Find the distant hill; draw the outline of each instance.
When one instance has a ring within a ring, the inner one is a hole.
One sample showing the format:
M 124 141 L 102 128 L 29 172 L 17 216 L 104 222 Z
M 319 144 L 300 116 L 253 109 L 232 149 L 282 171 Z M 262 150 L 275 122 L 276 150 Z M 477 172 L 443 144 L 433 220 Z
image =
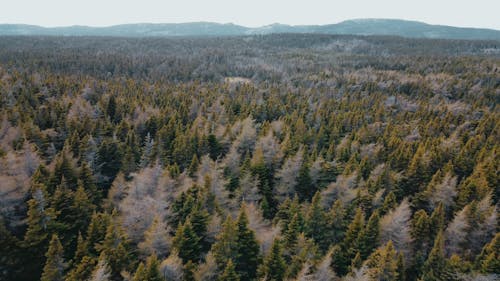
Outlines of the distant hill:
M 105 27 L 73 26 L 48 28 L 34 25 L 12 24 L 0 24 L 0 35 L 43 35 L 66 36 L 109 36 L 132 37 L 143 37 L 196 36 L 230 36 L 279 33 L 311 33 L 334 34 L 373 35 L 386 35 L 419 38 L 463 39 L 472 40 L 500 40 L 500 30 L 472 28 L 465 28 L 437 25 L 432 25 L 421 22 L 392 19 L 355 19 L 327 25 L 313 25 L 295 26 L 280 24 L 274 24 L 255 28 L 251 28 L 232 24 L 223 24 L 207 22 L 177 23 L 168 23 L 154 24 L 150 23 L 128 24 Z

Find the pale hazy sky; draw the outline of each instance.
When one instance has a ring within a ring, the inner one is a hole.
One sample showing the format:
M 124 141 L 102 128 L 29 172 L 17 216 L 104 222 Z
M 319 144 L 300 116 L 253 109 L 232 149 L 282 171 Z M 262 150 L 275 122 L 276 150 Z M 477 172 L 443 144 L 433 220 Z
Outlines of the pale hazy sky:
M 304 1 L 282 0 L 178 0 L 141 0 L 137 1 L 127 0 L 0 0 L 0 23 L 22 23 L 46 26 L 85 25 L 96 26 L 105 26 L 126 23 L 151 22 L 155 23 L 172 22 L 210 21 L 224 23 L 231 22 L 237 24 L 254 27 L 278 22 L 292 25 L 336 23 L 343 20 L 357 18 L 397 18 L 422 21 L 433 24 L 440 24 L 467 27 L 479 27 L 500 29 L 500 0 L 344 0 L 308 0 Z

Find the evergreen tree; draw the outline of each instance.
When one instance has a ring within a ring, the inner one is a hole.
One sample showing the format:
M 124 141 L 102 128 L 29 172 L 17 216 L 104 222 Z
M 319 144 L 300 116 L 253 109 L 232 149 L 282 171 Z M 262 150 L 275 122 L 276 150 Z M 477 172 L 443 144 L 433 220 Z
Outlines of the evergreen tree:
M 63 248 L 59 239 L 57 235 L 54 234 L 49 244 L 48 250 L 46 254 L 47 259 L 45 264 L 41 278 L 41 281 L 64 281 L 64 271 L 66 266 L 63 259 L 64 251 L 63 253 Z
M 110 223 L 106 231 L 106 234 L 104 240 L 101 245 L 98 246 L 101 252 L 105 257 L 110 269 L 110 280 L 119 280 L 121 276 L 121 272 L 124 270 L 130 270 L 134 265 L 134 254 L 132 250 L 129 242 L 126 236 L 121 228 L 113 223 Z
M 94 213 L 91 218 L 90 223 L 87 230 L 86 237 L 86 245 L 90 256 L 95 257 L 99 257 L 99 246 L 104 240 L 106 236 L 107 230 L 111 223 L 111 218 L 108 214 L 104 213 Z
M 316 188 L 312 183 L 311 177 L 309 171 L 309 166 L 307 162 L 305 161 L 304 160 L 299 170 L 299 172 L 297 178 L 297 183 L 295 188 L 299 197 L 301 201 L 307 200 L 311 200 L 311 198 L 315 195 L 316 191 Z
M 78 187 L 82 186 L 89 200 L 95 205 L 99 205 L 101 201 L 102 197 L 101 191 L 97 188 L 95 181 L 95 179 L 89 166 L 85 161 L 80 168 Z
M 377 250 L 369 257 L 367 261 L 368 271 L 368 275 L 370 278 L 370 280 L 378 280 L 395 281 L 399 280 L 398 265 L 398 257 L 393 245 L 390 240 L 385 246 Z
M 105 139 L 100 145 L 97 152 L 97 166 L 101 175 L 100 181 L 99 182 L 103 188 L 103 196 L 106 196 L 109 188 L 115 177 L 121 168 L 122 160 L 122 154 L 118 142 L 116 141 Z
M 231 259 L 229 259 L 225 268 L 223 272 L 218 279 L 218 281 L 239 281 L 240 279 L 237 273 L 236 272 L 235 267 Z M 250 280 L 248 279 L 242 279 L 245 280 Z
M 359 235 L 357 244 L 358 244 L 360 248 L 361 258 L 366 259 L 373 250 L 377 248 L 378 244 L 379 236 L 379 222 L 380 218 L 376 210 L 370 217 L 368 221 L 364 230 Z
M 243 206 L 242 206 L 240 213 L 236 222 L 236 243 L 237 247 L 236 252 L 237 254 L 235 260 L 235 269 L 240 277 L 244 280 L 251 280 L 255 279 L 257 270 L 260 260 L 259 249 L 259 245 L 254 234 L 253 230 L 249 229 L 248 224 L 248 219 Z
M 87 280 L 90 278 L 93 271 L 96 266 L 97 260 L 94 258 L 87 256 L 85 256 L 79 260 L 79 262 L 74 265 L 73 264 L 73 268 L 66 276 L 65 281 L 74 281 Z
M 424 264 L 423 269 L 423 273 L 421 279 L 423 281 L 440 281 L 453 280 L 453 277 L 451 276 L 449 267 L 446 259 L 444 255 L 444 240 L 442 232 L 439 232 L 435 240 L 434 245 L 427 259 Z
M 498 274 L 500 271 L 500 233 L 496 233 L 493 239 L 487 244 L 483 248 L 483 249 L 476 259 L 476 267 L 483 273 Z
M 173 241 L 173 245 L 178 252 L 180 257 L 184 263 L 191 261 L 196 263 L 200 259 L 201 251 L 200 239 L 194 231 L 190 220 L 187 220 L 184 225 L 179 225 L 177 230 Z
M 207 239 L 207 228 L 209 215 L 207 211 L 203 208 L 201 204 L 202 199 L 198 195 L 198 202 L 192 210 L 188 217 L 191 224 L 194 232 L 200 241 L 201 251 L 208 251 L 210 245 Z
M 161 281 L 163 280 L 158 269 L 159 267 L 159 263 L 155 255 L 151 255 L 153 256 L 148 257 L 145 264 L 141 262 L 138 267 L 133 277 L 133 281 Z
M 237 248 L 236 234 L 237 232 L 236 225 L 229 215 L 222 226 L 222 230 L 217 237 L 217 241 L 213 244 L 212 249 L 213 254 L 219 269 L 224 269 L 228 259 L 234 259 L 238 253 L 236 252 Z
M 24 237 L 24 239 L 21 244 L 23 249 L 26 249 L 21 258 L 24 263 L 23 270 L 19 275 L 27 275 L 25 279 L 32 280 L 39 279 L 44 263 L 44 258 L 49 242 L 49 236 L 55 229 L 55 218 L 56 218 L 54 210 L 48 206 L 47 197 L 44 185 L 38 184 L 33 187 L 32 198 L 28 202 L 28 209 L 26 221 L 27 227 Z
M 343 204 L 341 200 L 337 200 L 333 205 L 330 210 L 327 214 L 328 218 L 327 218 L 329 229 L 329 239 L 332 244 L 336 244 L 342 241 L 344 237 L 344 235 L 346 228 L 345 216 L 346 216 Z
M 286 264 L 284 259 L 282 255 L 282 249 L 281 242 L 276 238 L 272 246 L 269 254 L 264 261 L 263 265 L 260 269 L 260 275 L 266 279 L 264 280 L 275 281 L 280 281 L 284 280 L 286 269 Z
M 328 232 L 328 223 L 326 215 L 321 205 L 321 196 L 318 191 L 313 198 L 306 217 L 306 222 L 305 231 L 306 235 L 314 240 L 322 251 L 326 251 L 329 247 Z

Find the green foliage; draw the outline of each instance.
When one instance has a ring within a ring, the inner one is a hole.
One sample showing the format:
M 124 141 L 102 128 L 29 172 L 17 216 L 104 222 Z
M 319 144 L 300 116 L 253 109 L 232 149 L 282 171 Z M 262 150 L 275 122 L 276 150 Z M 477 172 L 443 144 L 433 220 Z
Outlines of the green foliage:
M 65 264 L 63 258 L 63 248 L 59 239 L 57 235 L 54 234 L 49 244 L 48 250 L 46 254 L 46 261 L 40 281 L 64 281 L 63 275 L 64 277 Z
M 137 268 L 132 280 L 135 281 L 162 281 L 163 279 L 161 276 L 159 270 L 158 272 L 159 263 L 156 256 L 154 255 L 149 257 L 148 257 L 145 264 L 141 262 Z
M 228 260 L 227 264 L 223 272 L 218 279 L 218 281 L 238 281 L 241 279 L 240 278 L 236 272 L 235 267 L 233 264 L 232 259 Z M 248 279 L 243 279 L 246 280 Z
M 0 253 L 0 280 L 40 280 L 45 264 L 50 278 L 71 280 L 107 279 L 122 280 L 122 273 L 142 280 L 155 279 L 153 253 L 162 258 L 170 254 L 160 272 L 189 280 L 254 280 L 265 277 L 271 280 L 329 277 L 332 269 L 339 278 L 358 278 L 363 271 L 374 280 L 442 280 L 498 273 L 499 136 L 497 43 L 486 41 L 458 41 L 300 34 L 277 34 L 265 36 L 210 38 L 63 38 L 1 37 L 0 46 Z M 402 201 L 411 206 L 403 217 L 397 214 Z M 50 239 L 56 234 L 63 249 L 59 254 Z M 54 264 L 67 260 L 64 270 Z
M 284 280 L 286 269 L 286 264 L 284 259 L 282 255 L 282 248 L 280 240 L 275 240 L 271 248 L 269 255 L 265 258 L 264 262 L 259 270 L 261 275 L 265 280 L 276 281 L 280 281 Z
M 178 250 L 179 256 L 185 264 L 189 261 L 196 263 L 200 259 L 202 247 L 200 240 L 193 228 L 192 222 L 188 219 L 183 225 L 179 224 L 173 242 L 173 246 Z

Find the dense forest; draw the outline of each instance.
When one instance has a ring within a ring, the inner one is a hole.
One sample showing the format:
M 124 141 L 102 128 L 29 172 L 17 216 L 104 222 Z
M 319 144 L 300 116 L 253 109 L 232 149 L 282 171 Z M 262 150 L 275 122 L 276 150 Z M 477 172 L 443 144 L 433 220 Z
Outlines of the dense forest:
M 300 34 L 208 38 L 0 37 L 0 280 L 39 280 L 48 281 L 105 280 L 231 281 L 259 280 L 280 281 L 347 280 L 421 281 L 444 280 L 498 280 L 500 272 L 500 221 L 498 214 L 500 191 L 500 47 L 499 41 L 464 41 Z

